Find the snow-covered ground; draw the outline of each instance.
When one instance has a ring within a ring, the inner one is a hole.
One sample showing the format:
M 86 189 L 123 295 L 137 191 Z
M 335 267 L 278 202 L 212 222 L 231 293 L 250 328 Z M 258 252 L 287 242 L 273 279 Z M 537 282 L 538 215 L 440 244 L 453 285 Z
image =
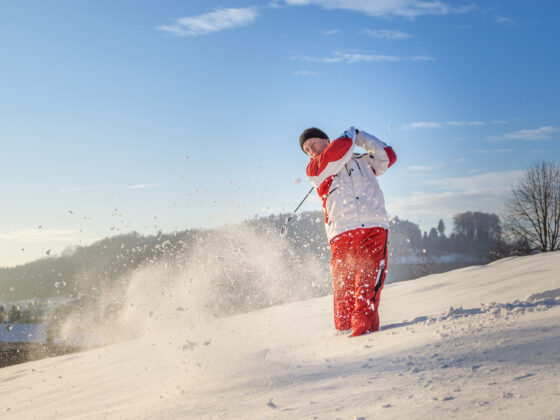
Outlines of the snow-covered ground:
M 26 419 L 73 418 L 119 418 L 176 419 L 180 418 L 285 419 L 378 419 L 475 418 L 560 419 L 560 252 L 501 260 L 486 266 L 471 267 L 416 280 L 387 285 L 382 296 L 382 328 L 380 332 L 352 338 L 334 332 L 332 324 L 332 296 L 279 306 L 191 327 L 181 321 L 187 311 L 175 311 L 175 328 L 165 328 L 141 338 L 80 353 L 0 369 L 0 418 Z

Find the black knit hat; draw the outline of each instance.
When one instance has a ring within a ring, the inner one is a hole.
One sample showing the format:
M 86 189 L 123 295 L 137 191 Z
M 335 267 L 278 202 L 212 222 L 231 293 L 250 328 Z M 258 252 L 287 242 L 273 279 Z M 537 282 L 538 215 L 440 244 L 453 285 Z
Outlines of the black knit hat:
M 306 140 L 310 139 L 311 138 L 321 138 L 328 139 L 328 137 L 326 133 L 325 133 L 321 130 L 315 127 L 311 127 L 303 131 L 299 138 L 300 144 L 300 146 L 303 151 L 303 146 Z

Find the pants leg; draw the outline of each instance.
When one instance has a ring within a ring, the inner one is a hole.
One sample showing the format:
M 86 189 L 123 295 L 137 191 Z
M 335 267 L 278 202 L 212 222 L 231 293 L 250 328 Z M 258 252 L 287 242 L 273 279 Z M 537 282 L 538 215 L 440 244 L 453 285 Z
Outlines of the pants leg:
M 372 298 L 375 308 L 374 310 L 373 321 L 368 331 L 369 332 L 378 331 L 380 322 L 379 317 L 378 309 L 379 309 L 381 294 L 384 285 L 387 272 L 387 241 L 385 241 L 384 254 L 383 260 L 381 260 L 380 267 L 378 272 L 380 276 L 375 287 L 375 293 L 373 299 Z
M 355 275 L 354 260 L 351 244 L 352 236 L 345 233 L 338 236 L 331 241 L 331 269 L 333 284 L 333 294 L 334 322 L 336 330 L 347 330 L 352 328 L 351 322 L 355 299 L 354 294 L 354 279 Z
M 386 252 L 387 230 L 380 228 L 371 228 L 367 229 L 358 229 L 341 234 L 331 241 L 331 269 L 333 280 L 333 289 L 334 319 L 335 327 L 339 330 L 353 329 L 353 335 L 359 335 L 369 331 L 376 331 L 379 327 L 379 318 L 378 309 L 381 290 L 384 284 L 386 269 Z
M 379 315 L 378 311 L 381 292 L 384 284 L 386 272 L 386 252 L 387 230 L 379 228 L 365 229 L 356 244 L 356 254 L 355 258 L 356 270 L 354 281 L 355 300 L 351 323 L 353 330 L 353 336 L 361 335 L 366 332 L 377 331 L 379 328 Z

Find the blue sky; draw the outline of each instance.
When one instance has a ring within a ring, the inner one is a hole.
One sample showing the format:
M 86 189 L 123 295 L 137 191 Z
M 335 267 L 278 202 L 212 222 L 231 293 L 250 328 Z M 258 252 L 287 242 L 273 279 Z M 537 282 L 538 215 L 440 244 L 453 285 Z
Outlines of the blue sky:
M 215 227 L 252 217 L 292 211 L 310 187 L 303 175 L 308 160 L 298 147 L 299 132 L 310 126 L 319 126 L 333 138 L 352 125 L 376 135 L 396 149 L 398 163 L 380 179 L 390 214 L 414 221 L 427 230 L 443 217 L 450 232 L 452 214 L 472 210 L 502 213 L 505 198 L 523 170 L 539 160 L 560 161 L 560 66 L 558 17 L 560 5 L 557 1 L 487 1 L 483 2 L 319 0 L 237 1 L 161 1 L 52 1 L 0 2 L 0 186 L 3 193 L 0 230 L 0 266 L 19 264 L 108 236 L 134 230 L 146 234 L 198 227 Z M 302 209 L 319 210 L 321 204 L 315 196 Z

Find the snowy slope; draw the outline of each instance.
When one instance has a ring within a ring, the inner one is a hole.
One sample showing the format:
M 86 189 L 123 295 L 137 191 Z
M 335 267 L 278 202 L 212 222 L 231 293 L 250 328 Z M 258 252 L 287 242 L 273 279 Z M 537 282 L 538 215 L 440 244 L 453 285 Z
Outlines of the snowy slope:
M 135 418 L 158 419 L 197 418 L 271 419 L 276 418 L 410 419 L 441 418 L 519 418 L 560 419 L 560 252 L 501 260 L 486 266 L 470 267 L 413 281 L 387 285 L 384 291 L 381 310 L 382 328 L 380 332 L 355 338 L 335 334 L 332 324 L 332 296 L 284 305 L 189 328 L 184 311 L 174 311 L 174 322 L 142 338 L 89 351 L 0 369 L 0 417 L 17 419 L 80 418 Z

